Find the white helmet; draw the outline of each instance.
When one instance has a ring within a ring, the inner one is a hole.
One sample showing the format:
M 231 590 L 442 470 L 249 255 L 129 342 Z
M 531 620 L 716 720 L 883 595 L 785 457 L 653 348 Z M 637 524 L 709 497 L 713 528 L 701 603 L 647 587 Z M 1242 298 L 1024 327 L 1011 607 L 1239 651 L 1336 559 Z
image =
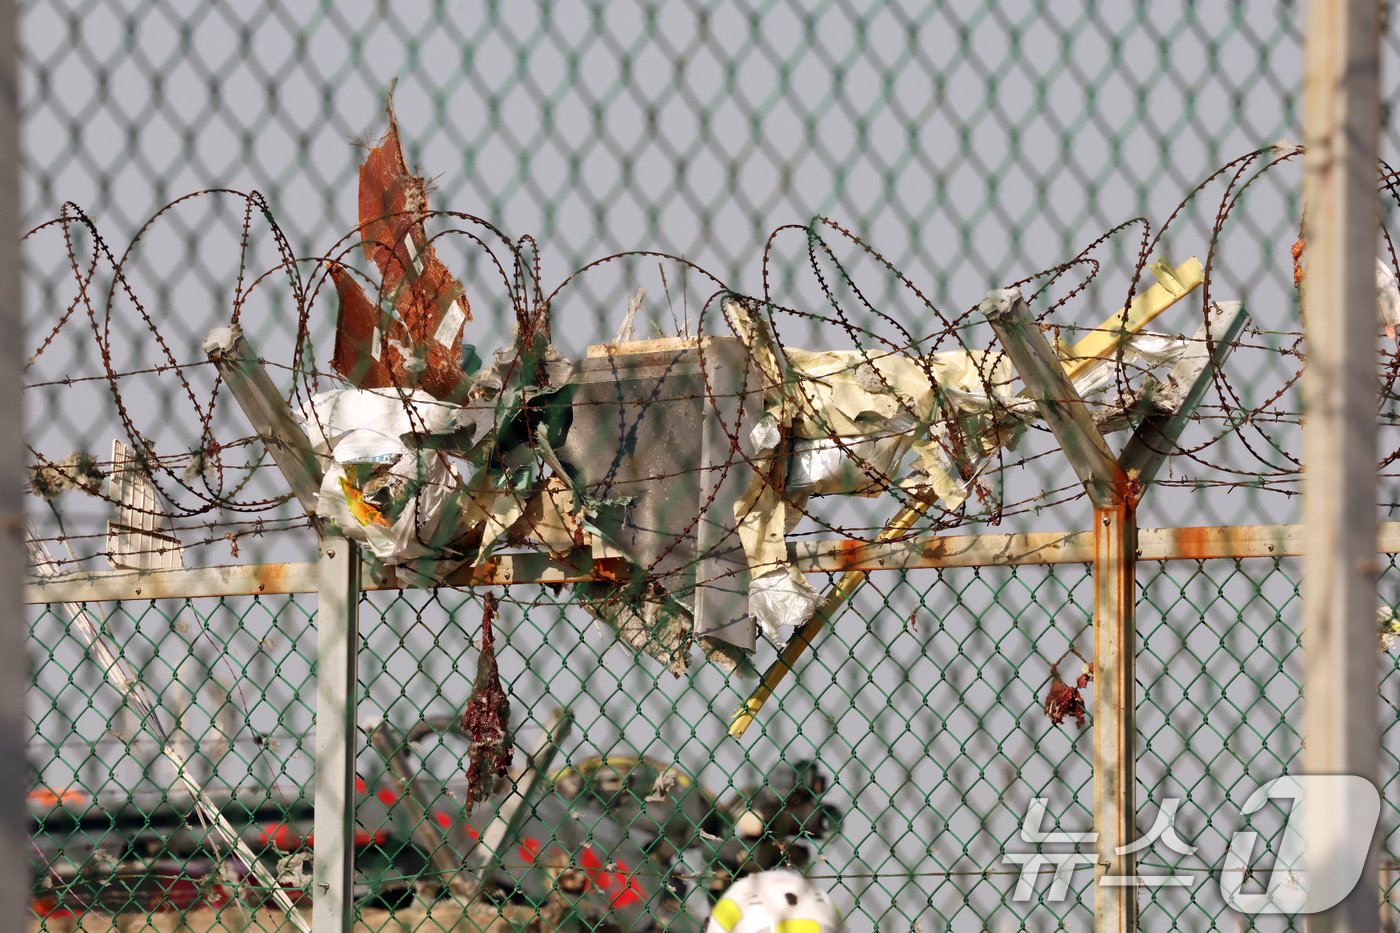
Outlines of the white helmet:
M 802 875 L 790 870 L 770 870 L 749 875 L 734 883 L 715 905 L 705 933 L 848 933 L 841 914 L 827 894 L 811 885 Z

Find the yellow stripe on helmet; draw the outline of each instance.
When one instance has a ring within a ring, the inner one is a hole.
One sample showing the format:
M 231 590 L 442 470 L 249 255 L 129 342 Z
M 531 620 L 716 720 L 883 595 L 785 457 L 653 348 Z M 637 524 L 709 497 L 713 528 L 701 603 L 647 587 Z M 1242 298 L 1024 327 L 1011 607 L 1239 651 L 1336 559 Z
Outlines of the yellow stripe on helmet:
M 724 898 L 717 902 L 712 911 L 712 919 L 716 922 L 726 931 L 732 931 L 742 918 L 742 910 L 736 902 L 728 898 Z

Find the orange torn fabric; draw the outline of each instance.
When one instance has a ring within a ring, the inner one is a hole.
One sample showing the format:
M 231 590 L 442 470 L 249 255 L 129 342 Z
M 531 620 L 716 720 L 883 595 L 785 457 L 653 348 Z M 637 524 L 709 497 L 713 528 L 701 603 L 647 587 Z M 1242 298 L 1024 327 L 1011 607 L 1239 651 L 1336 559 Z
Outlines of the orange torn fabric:
M 463 286 L 439 260 L 423 226 L 428 210 L 426 180 L 411 173 L 402 154 L 391 98 L 388 105 L 389 129 L 378 145 L 371 149 L 360 169 L 358 204 L 361 236 L 367 257 L 379 268 L 382 278 L 380 297 L 388 313 L 383 312 L 343 269 L 330 270 L 341 302 L 333 367 L 358 388 L 420 388 L 439 399 L 459 399 L 465 394 L 466 382 L 460 363 L 460 347 L 465 323 L 472 317 Z
M 345 495 L 350 514 L 362 525 L 372 525 L 385 528 L 392 527 L 392 523 L 372 504 L 365 499 L 361 490 L 352 485 L 347 479 L 342 478 L 339 483 Z
M 378 306 L 368 298 L 358 282 L 341 266 L 330 264 L 329 270 L 340 304 L 331 366 L 357 388 L 370 389 L 393 386 L 393 377 L 383 360 L 387 336 L 380 331 L 380 314 Z

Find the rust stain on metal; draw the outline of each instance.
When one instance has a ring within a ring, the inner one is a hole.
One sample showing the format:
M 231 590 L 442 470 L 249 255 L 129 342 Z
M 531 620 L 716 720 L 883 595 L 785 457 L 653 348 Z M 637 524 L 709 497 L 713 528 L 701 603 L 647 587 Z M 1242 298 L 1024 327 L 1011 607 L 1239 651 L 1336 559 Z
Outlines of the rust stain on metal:
M 1203 559 L 1210 556 L 1211 546 L 1214 542 L 1211 533 L 1214 529 L 1203 527 L 1189 527 L 1177 529 L 1175 535 L 1176 552 L 1182 559 Z
M 1094 825 L 1100 844 L 1099 876 L 1135 874 L 1133 853 L 1120 850 L 1134 841 L 1136 831 L 1133 823 L 1135 790 L 1134 755 L 1135 666 L 1136 634 L 1134 618 L 1136 599 L 1135 563 L 1138 539 L 1132 506 L 1121 496 L 1114 504 L 1094 510 L 1094 613 L 1094 671 L 1100 687 L 1094 693 Z M 1136 910 L 1134 888 L 1100 888 L 1096 892 L 1096 918 L 1108 929 L 1132 929 L 1135 922 Z
M 624 558 L 600 558 L 593 561 L 591 571 L 580 571 L 580 581 L 593 580 L 621 585 L 630 580 L 630 573 L 628 563 Z
M 1104 526 L 1097 520 L 1093 531 L 974 535 L 947 535 L 880 544 L 853 538 L 808 543 L 791 548 L 790 559 L 802 572 L 811 573 L 1092 562 Z M 317 591 L 314 563 L 286 563 L 234 565 L 151 572 L 131 571 L 86 572 L 27 578 L 25 600 L 29 604 L 218 596 L 290 594 Z M 1297 556 L 1302 552 L 1301 528 L 1296 524 L 1138 529 L 1136 556 L 1137 561 L 1240 559 Z M 445 582 L 454 586 L 584 582 L 589 580 L 626 583 L 626 562 L 616 558 L 595 559 L 591 565 L 570 566 L 533 555 L 499 555 L 476 567 L 459 570 Z M 1400 522 L 1381 522 L 1376 552 L 1383 554 L 1400 553 Z M 403 589 L 392 576 L 364 582 L 364 590 Z
M 832 570 L 846 572 L 857 569 L 863 569 L 868 555 L 868 542 L 856 539 L 841 541 L 834 556 Z
M 258 590 L 260 594 L 264 592 L 279 593 L 287 592 L 287 564 L 264 564 L 255 566 L 253 577 Z

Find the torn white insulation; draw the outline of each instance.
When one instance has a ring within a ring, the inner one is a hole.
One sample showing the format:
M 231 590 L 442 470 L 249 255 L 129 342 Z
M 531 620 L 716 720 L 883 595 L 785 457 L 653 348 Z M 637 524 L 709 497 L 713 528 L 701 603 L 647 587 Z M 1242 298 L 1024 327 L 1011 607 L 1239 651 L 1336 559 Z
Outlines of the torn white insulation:
M 463 409 L 458 405 L 438 400 L 419 389 L 406 390 L 388 389 L 337 389 L 319 393 L 302 406 L 299 418 L 312 442 L 320 453 L 328 452 L 349 431 L 368 428 L 399 439 L 408 436 L 452 433 L 462 427 Z
M 751 614 L 767 638 L 780 648 L 786 645 L 791 632 L 811 618 L 820 604 L 820 597 L 801 574 L 788 567 L 753 576 L 750 582 L 748 595 Z
M 819 604 L 817 594 L 786 564 L 785 535 L 800 517 L 799 507 L 812 494 L 878 495 L 894 484 L 932 494 L 943 509 L 954 510 L 966 500 L 982 469 L 999 448 L 1011 445 L 1037 413 L 1034 401 L 1012 394 L 1012 366 L 1002 352 L 969 350 L 947 351 L 920 357 L 892 351 L 779 349 L 767 327 L 740 301 L 730 300 L 723 309 L 731 327 L 748 348 L 766 379 L 765 414 L 747 437 L 749 461 L 757 472 L 747 493 L 736 506 L 736 519 L 753 578 L 749 592 L 750 613 L 769 639 L 782 647 L 793 629 L 809 620 Z M 1126 379 L 1177 363 L 1191 344 L 1184 338 L 1145 332 L 1128 337 L 1111 358 L 1093 360 L 1074 380 L 1075 388 L 1094 405 L 1096 422 L 1105 432 L 1127 426 L 1133 417 L 1170 405 L 1174 396 L 1153 379 Z M 785 462 L 777 464 L 786 441 Z
M 304 407 L 300 417 L 318 454 L 330 455 L 317 502 L 317 514 L 335 524 L 346 536 L 368 547 L 386 566 L 437 555 L 433 542 L 457 537 L 458 529 L 440 528 L 449 503 L 465 488 L 461 476 L 443 453 L 412 447 L 404 441 L 460 430 L 464 408 L 436 400 L 420 391 L 339 389 L 318 394 Z
M 437 540 L 446 505 L 462 489 L 462 481 L 454 468 L 440 452 L 410 450 L 396 439 L 365 429 L 347 433 L 334 450 L 332 464 L 327 468 L 318 503 L 318 515 L 331 521 L 349 537 L 366 545 L 379 560 L 390 565 L 418 558 L 435 556 L 437 549 L 428 543 Z

